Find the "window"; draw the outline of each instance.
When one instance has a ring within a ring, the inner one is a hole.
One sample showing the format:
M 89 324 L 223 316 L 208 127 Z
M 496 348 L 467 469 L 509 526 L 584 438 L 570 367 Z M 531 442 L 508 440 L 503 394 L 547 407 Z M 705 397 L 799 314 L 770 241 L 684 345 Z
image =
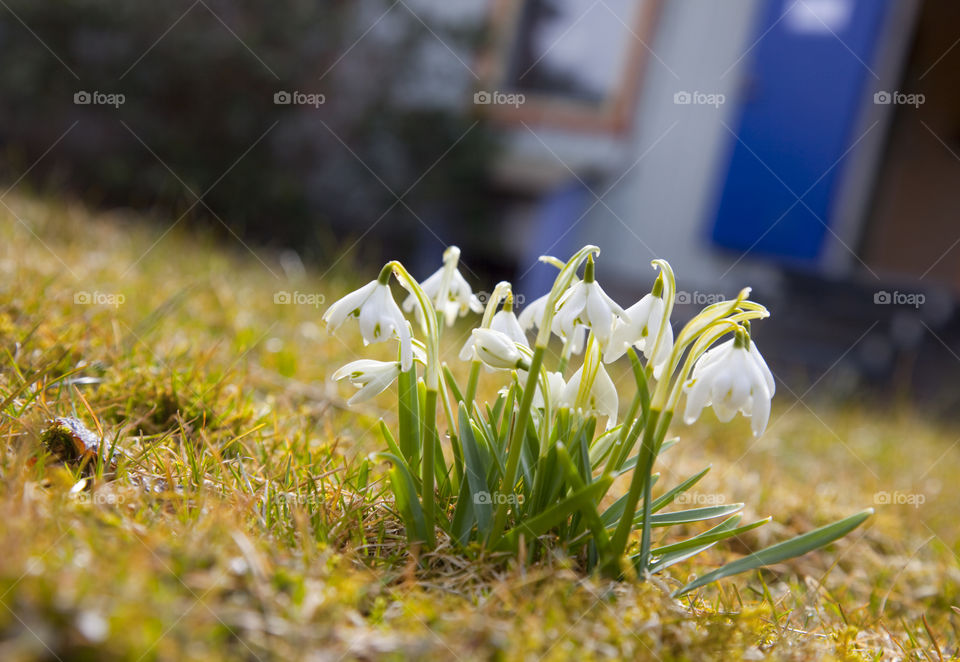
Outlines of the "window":
M 493 45 L 481 60 L 484 84 L 506 96 L 512 103 L 500 103 L 493 97 L 488 109 L 493 116 L 502 119 L 588 130 L 624 130 L 630 120 L 660 0 L 601 0 L 592 4 L 579 0 L 496 0 L 492 15 Z

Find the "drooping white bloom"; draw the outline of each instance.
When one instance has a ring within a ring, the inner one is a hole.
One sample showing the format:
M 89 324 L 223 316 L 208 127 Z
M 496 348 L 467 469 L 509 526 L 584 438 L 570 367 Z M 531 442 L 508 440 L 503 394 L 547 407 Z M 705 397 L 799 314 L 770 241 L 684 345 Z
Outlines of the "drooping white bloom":
M 549 296 L 549 292 L 526 305 L 519 314 L 518 321 L 522 329 L 528 330 L 540 326 Z
M 473 348 L 476 358 L 491 368 L 511 370 L 522 368 L 526 369 L 527 363 L 517 346 L 516 342 L 503 332 L 485 328 L 479 328 L 472 331 L 474 342 Z
M 619 402 L 616 387 L 601 363 L 597 368 L 596 375 L 592 387 L 582 408 L 587 412 L 591 412 L 607 417 L 607 427 L 610 428 L 616 424 Z M 577 400 L 583 371 L 583 365 L 573 375 L 567 383 L 560 399 L 560 403 L 572 409 L 578 408 Z
M 357 318 L 362 336 L 365 344 L 380 342 L 392 337 L 398 338 L 400 342 L 402 370 L 407 371 L 412 365 L 413 355 L 410 329 L 400 309 L 395 302 L 388 284 L 375 280 L 345 296 L 331 305 L 323 315 L 322 320 L 332 334 L 350 317 Z
M 448 326 L 453 325 L 458 316 L 466 315 L 469 310 L 481 314 L 484 308 L 478 297 L 474 295 L 469 285 L 456 266 L 460 253 L 456 247 L 450 247 L 444 254 L 444 265 L 420 284 L 423 291 L 430 298 L 438 312 L 442 313 Z M 411 294 L 403 303 L 404 310 L 409 311 L 416 310 L 416 315 L 421 315 L 416 302 L 416 298 Z
M 684 386 L 687 397 L 684 419 L 687 424 L 694 423 L 705 406 L 712 406 L 718 418 L 725 423 L 731 420 L 738 411 L 751 418 L 751 427 L 754 435 L 759 436 L 765 429 L 769 419 L 771 399 L 775 391 L 775 383 L 771 372 L 752 340 L 747 341 L 738 336 L 705 352 L 695 364 L 691 378 Z
M 604 353 L 604 361 L 610 363 L 621 357 L 631 345 L 642 351 L 647 360 L 651 362 L 655 370 L 655 376 L 659 379 L 659 373 L 670 354 L 673 344 L 673 329 L 668 319 L 664 328 L 663 337 L 657 347 L 657 339 L 666 309 L 665 302 L 661 297 L 648 293 L 626 311 L 626 319 L 620 318 L 615 322 L 607 352 Z M 652 355 L 656 348 L 656 356 Z
M 490 323 L 490 329 L 503 333 L 516 343 L 524 347 L 529 348 L 528 340 L 516 316 L 512 311 L 503 309 L 494 314 Z M 473 349 L 476 341 L 474 336 L 471 334 L 460 351 L 459 358 L 465 361 L 472 360 L 474 357 Z
M 347 379 L 360 390 L 349 399 L 348 404 L 352 405 L 374 397 L 390 386 L 400 373 L 401 369 L 400 361 L 386 362 L 367 359 L 361 359 L 347 364 L 340 368 L 332 375 L 332 379 L 336 381 Z
M 609 345 L 614 324 L 619 319 L 628 321 L 626 312 L 604 292 L 598 282 L 585 278 L 572 286 L 564 295 L 558 304 L 556 316 L 554 318 L 552 330 L 566 338 L 572 337 L 578 325 L 586 325 L 591 329 L 600 345 L 601 351 L 605 354 Z
M 551 407 L 555 407 L 562 402 L 564 391 L 566 387 L 566 383 L 561 372 L 546 372 L 547 394 Z M 543 409 L 545 405 L 541 384 L 539 380 L 533 397 L 532 406 L 536 409 Z
M 518 316 L 518 321 L 521 329 L 528 330 L 538 326 L 542 321 L 549 293 L 538 298 L 525 306 Z M 552 330 L 557 333 L 564 342 L 570 344 L 570 351 L 574 354 L 579 354 L 583 349 L 586 337 L 587 326 L 581 324 L 577 325 L 572 336 L 568 336 L 554 324 Z

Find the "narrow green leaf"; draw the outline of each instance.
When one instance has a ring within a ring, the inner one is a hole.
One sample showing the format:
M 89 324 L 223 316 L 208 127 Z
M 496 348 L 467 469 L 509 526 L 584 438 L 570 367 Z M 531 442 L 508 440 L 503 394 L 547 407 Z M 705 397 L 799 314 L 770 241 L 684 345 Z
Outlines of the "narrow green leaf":
M 744 503 L 735 503 L 715 506 L 711 506 L 651 515 L 651 527 L 661 527 L 707 520 L 726 516 L 740 511 L 744 507 Z
M 651 512 L 656 512 L 673 502 L 678 495 L 684 493 L 701 480 L 711 469 L 713 465 L 709 465 L 698 473 L 688 478 L 666 492 L 655 500 L 651 505 Z
M 473 502 L 471 490 L 468 480 L 463 480 L 460 485 L 460 489 L 451 523 L 451 535 L 456 542 L 462 546 L 466 546 L 470 538 L 470 533 L 476 520 L 473 508 Z
M 407 530 L 407 537 L 410 542 L 426 542 L 428 539 L 426 522 L 422 508 L 417 496 L 415 484 L 412 476 L 405 463 L 396 454 L 380 452 L 373 454 L 374 459 L 390 461 L 392 466 L 389 474 L 397 508 Z
M 583 503 L 580 511 L 593 534 L 593 539 L 595 543 L 597 552 L 603 557 L 607 557 L 609 553 L 609 536 L 600 518 L 597 508 L 597 503 L 603 495 L 597 495 L 596 499 L 587 503 Z M 557 444 L 557 453 L 559 461 L 564 468 L 568 481 L 576 491 L 582 490 L 588 485 L 584 481 L 566 449 L 562 444 Z
M 857 527 L 873 514 L 874 510 L 870 508 L 833 523 L 813 530 L 746 556 L 723 566 L 698 578 L 675 592 L 676 597 L 719 579 L 798 556 L 822 547 L 842 537 Z
M 560 502 L 553 505 L 541 513 L 519 524 L 505 535 L 501 542 L 503 547 L 514 548 L 517 543 L 518 537 L 521 533 L 533 540 L 562 523 L 574 513 L 578 512 L 585 506 L 593 506 L 599 495 L 605 493 L 613 479 L 609 476 L 600 478 L 595 482 L 582 489 L 575 492 Z
M 390 430 L 382 419 L 379 422 L 380 431 L 387 445 L 390 452 L 400 458 L 405 458 L 405 455 L 401 451 Z
M 464 402 L 464 398 L 455 378 L 446 363 L 444 363 L 442 368 L 445 382 L 447 386 L 453 394 L 455 401 L 459 404 Z
M 398 378 L 398 421 L 399 447 L 402 452 L 397 454 L 404 458 L 412 465 L 417 466 L 420 450 L 420 425 L 416 367 L 415 363 L 409 370 L 400 374 Z
M 592 442 L 589 453 L 591 465 L 595 471 L 599 466 L 608 456 L 611 450 L 620 437 L 622 424 L 615 427 L 605 431 Z
M 651 573 L 656 573 L 684 560 L 691 558 L 717 544 L 718 541 L 714 541 L 688 549 L 662 555 L 657 560 L 650 564 L 648 571 Z M 720 524 L 707 531 L 703 535 L 709 535 L 736 528 L 743 516 L 740 513 L 729 518 Z
M 458 412 L 458 417 L 460 436 L 464 454 L 464 469 L 469 490 L 466 496 L 472 501 L 472 510 L 477 523 L 480 534 L 485 537 L 489 531 L 493 515 L 492 496 L 487 482 L 488 466 L 484 461 L 482 451 L 478 446 L 471 420 L 467 413 L 466 406 L 461 402 Z M 462 497 L 465 492 L 461 491 Z
M 772 518 L 768 517 L 763 519 L 732 529 L 710 534 L 704 533 L 692 538 L 658 548 L 653 548 L 649 551 L 651 556 L 661 555 L 684 550 L 703 544 L 710 542 L 716 542 L 748 531 L 768 523 Z
M 622 517 L 625 505 L 628 499 L 628 495 L 624 494 L 608 507 L 601 516 L 606 526 L 611 526 Z M 659 482 L 659 473 L 651 475 L 652 486 Z

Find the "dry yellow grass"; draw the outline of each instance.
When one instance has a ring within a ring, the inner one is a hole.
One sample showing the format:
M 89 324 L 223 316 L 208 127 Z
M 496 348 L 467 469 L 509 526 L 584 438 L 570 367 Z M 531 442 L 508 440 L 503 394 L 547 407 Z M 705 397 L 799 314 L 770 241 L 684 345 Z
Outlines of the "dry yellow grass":
M 612 583 L 580 574 L 560 560 L 529 566 L 463 559 L 446 546 L 416 559 L 407 554 L 399 524 L 375 489 L 355 490 L 358 462 L 379 444 L 376 404 L 350 413 L 326 376 L 360 349 L 319 331 L 320 306 L 274 304 L 276 291 L 322 294 L 331 301 L 355 283 L 357 264 L 286 274 L 276 254 L 258 250 L 256 258 L 234 240 L 220 241 L 115 215 L 93 214 L 76 205 L 9 195 L 0 211 L 0 436 L 0 660 L 25 659 L 547 659 L 947 659 L 958 652 L 958 469 L 957 428 L 930 421 L 907 406 L 881 409 L 811 397 L 803 405 L 781 388 L 769 431 L 754 443 L 745 423 L 677 428 L 683 442 L 663 457 L 664 478 L 690 475 L 711 462 L 714 468 L 690 498 L 748 502 L 751 515 L 774 515 L 776 523 L 673 569 L 665 584 Z M 828 549 L 763 572 L 723 581 L 680 602 L 668 598 L 668 589 L 744 551 L 873 505 L 878 492 L 923 504 L 880 504 L 868 523 Z M 115 466 L 84 467 L 57 463 L 40 442 L 50 418 L 75 415 L 117 449 Z M 82 304 L 83 293 L 102 303 Z

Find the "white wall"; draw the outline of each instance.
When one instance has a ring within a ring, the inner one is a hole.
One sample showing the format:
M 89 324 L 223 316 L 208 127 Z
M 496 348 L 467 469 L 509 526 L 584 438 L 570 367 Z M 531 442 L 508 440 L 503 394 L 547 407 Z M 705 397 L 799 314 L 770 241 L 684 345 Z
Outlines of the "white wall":
M 536 173 L 540 180 L 561 180 L 599 169 L 608 183 L 593 187 L 595 195 L 603 197 L 577 225 L 571 244 L 595 243 L 602 248 L 602 277 L 619 280 L 626 286 L 648 287 L 654 274 L 648 263 L 654 257 L 666 257 L 681 276 L 680 289 L 731 295 L 750 279 L 771 282 L 776 273 L 746 259 L 730 269 L 737 258 L 720 254 L 707 243 L 708 225 L 733 138 L 724 125 L 736 130 L 737 105 L 743 90 L 743 74 L 755 32 L 759 0 L 664 0 L 652 40 L 631 131 L 625 136 L 609 137 L 597 134 L 574 134 L 542 127 L 522 128 L 511 133 L 509 154 L 503 166 L 506 177 L 515 180 L 524 173 Z M 682 91 L 724 95 L 723 105 L 677 105 L 673 95 Z
M 732 137 L 725 125 L 735 132 L 739 101 L 744 90 L 743 74 L 755 32 L 757 0 L 727 0 L 719 3 L 700 0 L 668 0 L 663 3 L 658 29 L 650 46 L 654 54 L 648 61 L 629 149 L 621 161 L 619 173 L 614 169 L 614 179 L 644 155 L 603 200 L 608 207 L 598 203 L 584 220 L 579 236 L 583 242 L 592 241 L 603 249 L 603 264 L 623 278 L 650 282 L 653 272 L 647 265 L 654 255 L 668 259 L 680 276 L 679 289 L 732 294 L 748 281 L 767 280 L 773 275 L 752 273 L 759 268 L 748 259 L 731 268 L 737 257 L 718 253 L 708 242 L 708 223 L 728 161 Z M 674 94 L 680 91 L 725 95 L 723 105 L 675 105 Z

